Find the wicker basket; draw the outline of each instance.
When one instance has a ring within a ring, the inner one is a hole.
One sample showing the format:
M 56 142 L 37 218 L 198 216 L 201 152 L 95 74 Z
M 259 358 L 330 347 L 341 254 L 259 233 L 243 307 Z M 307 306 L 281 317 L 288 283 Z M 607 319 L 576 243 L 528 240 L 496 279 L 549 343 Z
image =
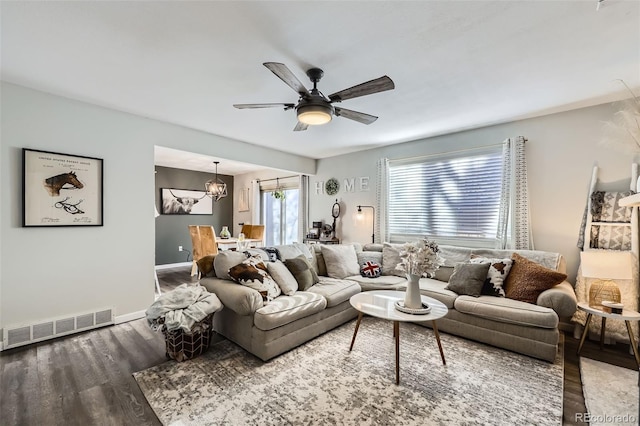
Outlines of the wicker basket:
M 201 354 L 208 349 L 211 339 L 213 313 L 201 320 L 192 327 L 190 334 L 180 330 L 167 331 L 165 326 L 162 327 L 162 332 L 165 338 L 166 344 L 166 356 L 179 362 L 191 359 Z
M 603 309 L 602 301 L 610 301 L 618 303 L 621 302 L 621 293 L 616 283 L 611 280 L 597 280 L 592 283 L 591 284 L 589 292 L 589 306 L 601 310 Z

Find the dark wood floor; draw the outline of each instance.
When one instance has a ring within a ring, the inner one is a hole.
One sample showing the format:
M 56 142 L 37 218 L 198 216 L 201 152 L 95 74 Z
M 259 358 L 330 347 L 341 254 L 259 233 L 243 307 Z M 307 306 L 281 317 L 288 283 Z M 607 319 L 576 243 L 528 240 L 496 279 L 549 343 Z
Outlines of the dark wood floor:
M 158 420 L 132 377 L 132 373 L 164 362 L 164 340 L 161 333 L 151 332 L 144 319 L 5 351 L 0 354 L 0 425 L 160 425 Z M 585 424 L 576 421 L 576 413 L 585 413 L 585 409 L 576 351 L 578 342 L 567 334 L 565 341 L 564 425 Z M 631 369 L 635 368 L 635 362 L 625 345 L 608 346 L 601 352 L 598 343 L 587 341 L 581 355 Z M 185 282 L 196 281 L 189 276 L 190 266 L 158 271 L 162 291 L 167 291 Z

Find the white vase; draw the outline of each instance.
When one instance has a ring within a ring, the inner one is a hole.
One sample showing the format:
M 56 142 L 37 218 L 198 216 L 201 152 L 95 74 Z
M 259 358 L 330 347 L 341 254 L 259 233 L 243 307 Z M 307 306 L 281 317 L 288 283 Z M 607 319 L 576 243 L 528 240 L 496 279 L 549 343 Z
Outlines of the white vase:
M 408 281 L 404 303 L 404 307 L 412 309 L 421 309 L 422 305 L 419 284 L 420 275 L 414 274 L 407 274 L 406 276 Z
M 228 231 L 228 226 L 223 226 L 221 231 L 220 234 L 220 238 L 222 239 L 226 239 L 230 238 L 231 235 L 229 229 Z

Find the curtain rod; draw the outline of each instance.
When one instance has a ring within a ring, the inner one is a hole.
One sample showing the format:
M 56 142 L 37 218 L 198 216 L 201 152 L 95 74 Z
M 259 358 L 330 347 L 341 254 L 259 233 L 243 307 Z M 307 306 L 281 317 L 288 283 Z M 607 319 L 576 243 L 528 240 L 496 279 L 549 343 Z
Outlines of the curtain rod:
M 256 180 L 260 183 L 265 182 L 278 180 L 285 179 L 293 178 L 297 178 L 300 176 L 298 175 L 289 175 L 291 176 L 280 177 L 268 179 L 264 179 L 262 180 L 260 179 Z
M 400 162 L 414 160 L 419 160 L 437 156 L 440 156 L 452 154 L 456 154 L 471 151 L 480 151 L 484 149 L 491 148 L 499 146 L 503 146 L 504 142 L 500 142 L 502 143 L 498 143 L 487 145 L 462 149 L 453 151 L 443 152 L 414 157 L 406 157 L 395 159 L 389 159 L 389 162 Z M 528 138 L 523 138 L 525 143 L 528 142 Z M 514 139 L 512 138 L 506 138 L 509 139 Z

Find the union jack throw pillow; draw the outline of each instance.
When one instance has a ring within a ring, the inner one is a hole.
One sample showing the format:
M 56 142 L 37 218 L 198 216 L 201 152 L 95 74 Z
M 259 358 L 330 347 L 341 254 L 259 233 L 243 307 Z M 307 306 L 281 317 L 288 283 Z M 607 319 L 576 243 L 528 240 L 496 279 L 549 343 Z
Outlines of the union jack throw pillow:
M 371 261 L 367 261 L 361 265 L 360 273 L 363 277 L 374 278 L 381 276 L 381 269 L 380 265 Z

